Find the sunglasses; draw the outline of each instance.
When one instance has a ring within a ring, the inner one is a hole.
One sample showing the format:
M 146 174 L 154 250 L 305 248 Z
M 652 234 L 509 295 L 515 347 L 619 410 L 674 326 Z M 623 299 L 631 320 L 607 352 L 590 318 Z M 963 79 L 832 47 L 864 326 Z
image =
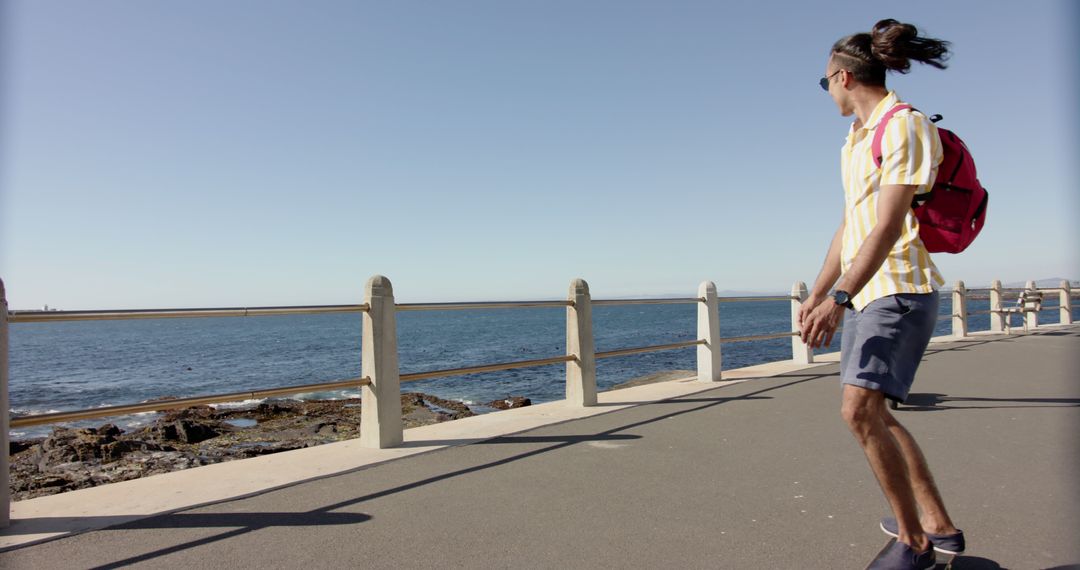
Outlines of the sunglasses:
M 832 74 L 826 77 L 822 77 L 819 81 L 820 86 L 823 90 L 828 91 L 831 78 L 843 71 L 841 68 Z

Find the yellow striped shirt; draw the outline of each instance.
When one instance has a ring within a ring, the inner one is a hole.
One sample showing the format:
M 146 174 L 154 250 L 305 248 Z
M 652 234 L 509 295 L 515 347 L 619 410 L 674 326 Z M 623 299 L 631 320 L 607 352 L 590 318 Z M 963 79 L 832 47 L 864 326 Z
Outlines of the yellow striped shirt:
M 916 195 L 930 191 L 942 159 L 941 142 L 935 125 L 920 112 L 909 110 L 898 111 L 889 121 L 881 145 L 882 165 L 880 169 L 875 165 L 871 149 L 875 131 L 882 116 L 900 102 L 895 92 L 890 92 L 877 106 L 865 124 L 857 130 L 853 124 L 841 153 L 841 162 L 845 201 L 845 226 L 842 239 L 841 268 L 844 273 L 850 270 L 859 248 L 877 223 L 878 196 L 882 185 L 917 185 Z M 898 293 L 929 293 L 945 283 L 920 238 L 918 222 L 910 208 L 903 223 L 902 234 L 879 269 L 852 301 L 859 311 L 875 299 Z

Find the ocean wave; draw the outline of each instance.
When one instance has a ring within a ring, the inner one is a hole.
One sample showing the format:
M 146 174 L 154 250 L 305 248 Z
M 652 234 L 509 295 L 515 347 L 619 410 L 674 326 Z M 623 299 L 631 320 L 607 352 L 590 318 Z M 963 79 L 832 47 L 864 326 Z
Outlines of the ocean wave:
M 47 414 L 56 413 L 60 412 L 61 410 L 52 409 L 44 410 L 29 409 L 9 408 L 9 413 L 11 417 Z

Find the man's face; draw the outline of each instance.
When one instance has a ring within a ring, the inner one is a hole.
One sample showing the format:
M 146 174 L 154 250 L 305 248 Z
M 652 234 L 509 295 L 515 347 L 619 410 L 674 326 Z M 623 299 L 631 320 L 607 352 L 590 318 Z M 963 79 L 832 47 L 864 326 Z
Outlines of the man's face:
M 853 114 L 854 110 L 848 95 L 848 90 L 844 87 L 844 83 L 848 75 L 836 62 L 834 58 L 830 57 L 826 69 L 825 76 L 828 80 L 828 91 L 838 108 L 842 116 L 849 116 Z

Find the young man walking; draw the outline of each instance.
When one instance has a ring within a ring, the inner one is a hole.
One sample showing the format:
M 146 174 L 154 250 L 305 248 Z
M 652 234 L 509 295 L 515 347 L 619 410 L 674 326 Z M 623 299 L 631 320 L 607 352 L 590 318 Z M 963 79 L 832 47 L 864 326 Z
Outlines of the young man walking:
M 964 549 L 963 534 L 953 526 L 918 444 L 887 408 L 886 399 L 904 402 L 935 325 L 938 308 L 938 289 L 944 282 L 921 240 L 912 208 L 913 196 L 931 191 L 942 156 L 941 143 L 932 121 L 913 109 L 899 110 L 882 127 L 881 120 L 901 100 L 884 86 L 886 71 L 908 72 L 912 60 L 944 69 L 948 42 L 918 36 L 916 27 L 886 19 L 875 25 L 873 31 L 841 38 L 832 48 L 821 85 L 831 96 L 842 116 L 856 116 L 842 151 L 841 163 L 845 198 L 844 219 L 833 238 L 823 267 L 799 316 L 803 341 L 816 348 L 830 343 L 842 317 L 844 325 L 841 344 L 842 416 L 861 447 L 896 517 L 882 520 L 882 529 L 898 539 L 875 559 L 870 568 L 891 570 L 933 568 L 936 550 L 956 555 Z M 879 162 L 871 154 L 876 129 L 884 128 Z

